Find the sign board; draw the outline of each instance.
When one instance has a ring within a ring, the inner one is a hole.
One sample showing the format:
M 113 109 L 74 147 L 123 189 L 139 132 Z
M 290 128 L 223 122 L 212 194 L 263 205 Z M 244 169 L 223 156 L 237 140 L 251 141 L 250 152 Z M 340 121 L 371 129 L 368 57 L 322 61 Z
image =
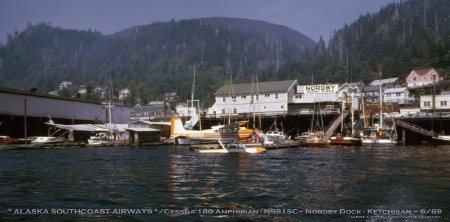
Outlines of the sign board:
M 304 87 L 304 91 L 303 91 L 305 94 L 312 93 L 316 94 L 321 93 L 336 93 L 338 90 L 339 89 L 338 84 L 331 84 L 327 85 L 314 85 L 302 86 Z

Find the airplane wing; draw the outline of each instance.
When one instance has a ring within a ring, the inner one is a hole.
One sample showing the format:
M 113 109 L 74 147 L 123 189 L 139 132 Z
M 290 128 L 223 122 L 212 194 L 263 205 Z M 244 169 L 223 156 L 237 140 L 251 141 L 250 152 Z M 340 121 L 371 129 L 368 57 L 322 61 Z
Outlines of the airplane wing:
M 45 124 L 56 127 L 57 128 L 68 130 L 79 131 L 99 132 L 107 132 L 110 131 L 106 128 L 101 127 L 97 125 L 91 124 L 76 124 L 72 125 L 60 124 L 56 124 L 51 121 L 50 122 L 46 122 Z

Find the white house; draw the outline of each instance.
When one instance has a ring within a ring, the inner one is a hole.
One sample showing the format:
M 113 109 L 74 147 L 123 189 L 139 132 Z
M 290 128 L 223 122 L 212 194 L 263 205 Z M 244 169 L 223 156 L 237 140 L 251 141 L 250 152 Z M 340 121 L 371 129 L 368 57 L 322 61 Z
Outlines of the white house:
M 435 110 L 442 111 L 450 111 L 450 92 L 445 92 L 438 95 L 435 95 Z M 421 110 L 430 111 L 433 109 L 433 96 L 431 95 L 424 95 L 420 96 L 420 108 Z
M 235 115 L 249 113 L 259 113 L 264 115 L 283 114 L 288 112 L 288 103 L 292 102 L 296 87 L 298 85 L 297 80 L 286 80 L 284 81 L 263 82 L 255 83 L 247 83 L 241 84 L 225 85 L 218 90 L 215 94 L 215 104 L 207 110 L 209 115 L 222 116 Z
M 383 101 L 386 102 L 392 102 L 397 103 L 401 105 L 409 104 L 413 104 L 414 102 L 414 98 L 411 96 L 410 95 L 408 88 L 404 87 L 399 87 L 401 88 L 389 88 L 384 90 L 383 93 Z
M 119 100 L 123 101 L 124 100 L 130 95 L 130 90 L 127 88 L 123 88 L 125 89 L 120 90 L 119 95 Z

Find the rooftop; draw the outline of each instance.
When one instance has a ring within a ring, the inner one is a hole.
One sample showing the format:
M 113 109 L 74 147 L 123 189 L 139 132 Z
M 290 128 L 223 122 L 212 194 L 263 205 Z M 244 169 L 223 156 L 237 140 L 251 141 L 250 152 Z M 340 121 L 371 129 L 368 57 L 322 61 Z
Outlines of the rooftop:
M 287 80 L 283 81 L 261 82 L 257 83 L 246 83 L 229 85 L 225 85 L 218 90 L 215 94 L 217 95 L 215 96 L 224 95 L 233 95 L 246 94 L 257 93 L 257 91 L 260 93 L 283 92 L 285 92 L 297 83 L 297 80 Z

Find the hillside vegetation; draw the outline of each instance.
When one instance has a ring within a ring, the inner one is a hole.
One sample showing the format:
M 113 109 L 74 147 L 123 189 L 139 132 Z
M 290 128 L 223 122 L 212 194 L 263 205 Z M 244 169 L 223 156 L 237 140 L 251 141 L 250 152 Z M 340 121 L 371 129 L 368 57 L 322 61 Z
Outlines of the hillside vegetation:
M 68 30 L 42 23 L 28 26 L 25 30 L 9 36 L 6 45 L 0 46 L 0 86 L 27 89 L 32 87 L 43 93 L 56 89 L 62 80 L 72 81 L 76 85 L 87 85 L 87 99 L 99 99 L 92 95 L 94 86 L 112 84 L 116 95 L 118 90 L 127 87 L 132 91 L 125 103 L 129 105 L 144 104 L 153 100 L 161 100 L 164 93 L 174 92 L 178 94 L 178 101 L 184 101 L 190 97 L 194 66 L 196 71 L 196 98 L 200 99 L 205 107 L 213 104 L 213 93 L 224 84 L 228 76 L 232 76 L 234 83 L 249 82 L 256 76 L 261 81 L 296 79 L 302 84 L 335 83 L 362 81 L 366 83 L 378 78 L 381 71 L 383 77 L 404 77 L 414 68 L 435 67 L 446 79 L 450 74 L 450 1 L 440 0 L 412 0 L 388 5 L 377 13 L 363 15 L 356 21 L 336 31 L 327 45 L 322 39 L 317 44 L 304 35 L 287 27 L 254 20 L 226 18 L 208 18 L 154 23 L 149 25 L 136 26 L 111 35 L 104 35 L 95 31 Z

